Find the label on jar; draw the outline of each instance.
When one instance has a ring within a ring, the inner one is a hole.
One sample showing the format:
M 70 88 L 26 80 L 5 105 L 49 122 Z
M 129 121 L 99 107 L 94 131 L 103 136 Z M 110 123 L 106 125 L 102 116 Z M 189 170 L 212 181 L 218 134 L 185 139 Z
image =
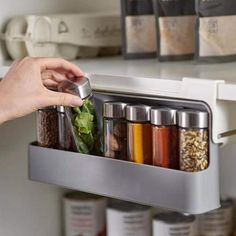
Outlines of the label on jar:
M 207 17 L 199 18 L 200 23 L 199 30 L 199 55 L 203 57 L 206 56 L 227 56 L 236 54 L 236 34 L 232 33 L 235 29 L 236 19 L 236 15 L 232 15 L 228 16 Z
M 233 209 L 232 207 L 228 207 L 226 208 L 221 208 L 208 213 L 204 214 L 199 217 L 200 235 L 203 236 L 230 236 L 233 230 Z
M 174 224 L 168 224 L 162 221 L 160 221 L 154 220 L 153 225 L 153 236 L 195 236 L 196 234 L 196 227 L 195 222 L 178 223 Z
M 107 224 L 108 230 L 107 228 L 108 235 L 106 236 L 151 236 L 151 210 L 139 211 L 125 212 L 119 211 L 115 209 L 108 209 L 107 212 Z
M 195 27 L 196 17 L 191 15 L 192 16 L 169 16 L 159 17 L 160 44 L 160 55 L 162 56 L 175 55 L 184 55 L 193 54 L 195 49 Z
M 127 53 L 149 53 L 156 52 L 157 48 L 156 31 L 156 27 L 155 16 L 153 15 L 140 15 L 138 16 L 126 16 L 126 47 Z
M 65 220 L 65 236 L 106 236 L 105 214 L 106 206 L 106 201 L 105 197 L 100 199 L 86 201 L 86 200 L 81 201 L 73 200 L 66 199 L 64 204 L 65 210 L 64 208 Z

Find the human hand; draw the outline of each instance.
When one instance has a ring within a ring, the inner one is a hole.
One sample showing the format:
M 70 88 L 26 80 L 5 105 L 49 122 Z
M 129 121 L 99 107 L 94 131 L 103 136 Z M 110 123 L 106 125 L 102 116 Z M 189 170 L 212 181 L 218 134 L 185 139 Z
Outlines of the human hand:
M 82 100 L 76 96 L 64 93 L 55 92 L 48 89 L 57 88 L 57 84 L 62 81 L 67 79 L 71 79 L 74 77 L 79 77 L 84 75 L 82 71 L 75 65 L 62 59 L 44 58 L 32 58 L 28 57 L 14 62 L 4 79 L 0 83 L 0 123 L 29 114 L 41 108 L 54 105 L 73 106 L 82 106 Z

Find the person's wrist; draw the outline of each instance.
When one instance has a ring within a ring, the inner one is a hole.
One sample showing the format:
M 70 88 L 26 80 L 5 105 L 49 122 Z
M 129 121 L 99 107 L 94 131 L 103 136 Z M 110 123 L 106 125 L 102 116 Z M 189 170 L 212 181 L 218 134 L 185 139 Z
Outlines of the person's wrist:
M 1 124 L 7 121 L 8 119 L 7 113 L 2 109 L 1 108 L 0 106 L 0 124 Z

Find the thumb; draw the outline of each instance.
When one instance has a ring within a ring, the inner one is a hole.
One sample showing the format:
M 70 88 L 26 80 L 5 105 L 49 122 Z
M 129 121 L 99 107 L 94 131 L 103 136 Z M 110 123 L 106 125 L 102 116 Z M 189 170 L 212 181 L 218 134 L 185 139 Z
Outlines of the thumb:
M 54 92 L 50 91 L 49 98 L 49 102 L 50 102 L 49 106 L 54 105 L 68 106 L 73 107 L 81 106 L 83 103 L 83 101 L 77 96 L 65 93 L 59 92 Z

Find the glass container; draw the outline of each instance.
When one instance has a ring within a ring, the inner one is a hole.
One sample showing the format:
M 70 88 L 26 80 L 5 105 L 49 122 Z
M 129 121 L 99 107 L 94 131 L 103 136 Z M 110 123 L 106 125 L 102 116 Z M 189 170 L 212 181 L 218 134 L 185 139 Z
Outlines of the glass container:
M 72 108 L 66 107 L 66 114 L 68 118 L 74 139 L 77 151 L 84 154 L 88 154 L 101 155 L 101 143 L 98 118 L 96 110 L 96 105 L 92 95 L 92 90 L 88 78 L 84 77 L 80 77 L 78 78 L 73 78 L 73 81 L 69 80 L 61 82 L 58 87 L 59 91 L 69 93 L 80 97 L 83 101 L 83 105 L 80 107 L 76 107 Z
M 201 171 L 207 168 L 209 164 L 209 142 L 208 119 L 208 113 L 203 111 L 187 110 L 178 111 L 179 140 L 179 145 L 180 165 L 180 169 L 185 171 L 192 172 L 196 172 Z
M 150 107 L 145 105 L 139 104 L 141 105 L 128 105 L 126 109 L 126 118 L 128 122 L 127 125 L 127 135 L 128 143 L 127 150 L 128 160 L 134 162 L 142 164 L 147 164 L 152 165 L 152 130 L 150 122 Z
M 103 138 L 104 156 L 106 157 L 123 160 L 127 160 L 127 126 L 125 118 L 125 113 L 126 103 L 118 102 L 106 102 L 105 104 L 104 102 L 103 113 Z
M 57 149 L 59 147 L 58 128 L 58 115 L 56 107 L 46 107 L 48 108 L 38 110 L 36 116 L 37 122 L 36 120 L 37 126 L 37 141 L 38 145 L 44 147 Z
M 153 165 L 168 168 L 177 169 L 179 168 L 178 145 L 178 131 L 176 123 L 176 110 L 167 108 L 153 108 L 151 111 L 152 136 L 153 158 Z

